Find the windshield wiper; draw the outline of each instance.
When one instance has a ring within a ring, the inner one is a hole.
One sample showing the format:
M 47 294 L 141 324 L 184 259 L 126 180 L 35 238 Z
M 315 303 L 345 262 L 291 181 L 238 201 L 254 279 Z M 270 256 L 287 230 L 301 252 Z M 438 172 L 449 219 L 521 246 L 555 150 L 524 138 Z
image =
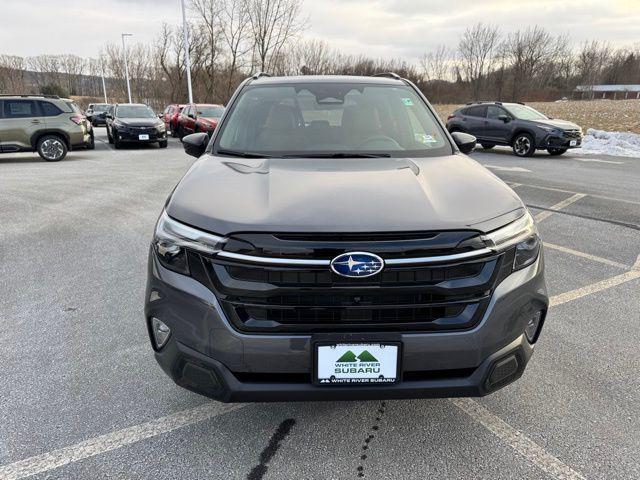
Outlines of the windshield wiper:
M 387 153 L 360 153 L 338 152 L 329 152 L 327 153 L 310 153 L 306 154 L 304 153 L 293 155 L 284 155 L 283 158 L 374 158 L 391 157 L 391 154 Z
M 220 149 L 215 152 L 216 155 L 222 155 L 235 157 L 248 158 L 274 158 L 273 156 L 260 153 L 248 152 L 229 150 Z

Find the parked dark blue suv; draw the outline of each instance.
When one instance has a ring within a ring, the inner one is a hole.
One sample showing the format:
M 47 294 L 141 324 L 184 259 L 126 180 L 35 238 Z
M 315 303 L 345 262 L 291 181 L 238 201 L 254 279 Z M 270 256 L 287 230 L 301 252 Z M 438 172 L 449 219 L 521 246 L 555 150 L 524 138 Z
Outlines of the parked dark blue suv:
M 458 109 L 448 117 L 447 126 L 449 132 L 464 132 L 474 135 L 483 148 L 488 149 L 492 148 L 496 145 L 507 145 L 512 147 L 515 154 L 522 157 L 532 156 L 537 149 L 545 149 L 552 155 L 561 155 L 571 148 L 579 148 L 582 141 L 582 130 L 578 125 L 562 120 L 552 119 L 530 107 L 520 103 L 478 102 L 468 104 L 464 107 Z

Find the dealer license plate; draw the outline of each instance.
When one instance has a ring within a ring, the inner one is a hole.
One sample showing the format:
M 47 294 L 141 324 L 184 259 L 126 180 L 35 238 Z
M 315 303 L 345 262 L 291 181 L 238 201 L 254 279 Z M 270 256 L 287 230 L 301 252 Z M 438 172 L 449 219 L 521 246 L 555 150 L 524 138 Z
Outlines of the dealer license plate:
M 149 135 L 147 134 L 140 134 L 139 136 L 138 134 L 139 140 L 149 140 Z
M 398 379 L 399 344 L 370 343 L 346 344 L 336 344 L 318 345 L 316 353 L 316 383 L 321 385 L 342 384 L 386 384 L 395 383 Z

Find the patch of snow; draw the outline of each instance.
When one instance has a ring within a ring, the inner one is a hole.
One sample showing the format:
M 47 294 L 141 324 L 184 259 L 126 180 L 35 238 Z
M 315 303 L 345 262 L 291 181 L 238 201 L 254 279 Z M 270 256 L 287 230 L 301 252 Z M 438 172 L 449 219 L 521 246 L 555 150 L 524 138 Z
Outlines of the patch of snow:
M 593 129 L 588 129 L 583 139 L 582 147 L 571 151 L 575 153 L 608 155 L 612 156 L 635 157 L 640 157 L 640 134 L 624 132 L 610 132 Z

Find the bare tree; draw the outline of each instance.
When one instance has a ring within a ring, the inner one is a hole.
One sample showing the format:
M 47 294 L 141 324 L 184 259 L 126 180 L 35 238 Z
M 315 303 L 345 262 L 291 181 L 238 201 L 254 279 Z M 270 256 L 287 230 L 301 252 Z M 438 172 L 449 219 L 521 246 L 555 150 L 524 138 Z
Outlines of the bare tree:
M 482 92 L 483 82 L 485 77 L 492 67 L 494 52 L 499 42 L 500 36 L 497 27 L 478 23 L 472 27 L 467 28 L 464 32 L 458 46 L 462 70 L 467 80 L 471 85 L 473 98 L 477 100 Z
M 611 56 L 611 48 L 609 44 L 597 41 L 583 42 L 577 58 L 576 65 L 578 77 L 583 85 L 594 85 L 599 83 L 605 66 Z M 591 92 L 591 98 L 593 98 L 593 92 Z
M 541 27 L 536 26 L 509 34 L 501 46 L 501 53 L 511 71 L 511 100 L 520 100 L 530 89 L 542 65 L 551 58 L 555 58 L 557 44 L 549 33 Z
M 252 32 L 254 47 L 260 71 L 268 70 L 270 57 L 278 57 L 286 43 L 303 30 L 304 23 L 300 23 L 301 0 L 247 0 L 247 15 Z
M 440 101 L 440 91 L 443 83 L 448 79 L 451 69 L 453 52 L 445 45 L 439 45 L 436 49 L 424 53 L 420 58 L 420 64 L 424 78 L 430 91 L 430 100 Z
M 232 92 L 233 84 L 238 68 L 244 67 L 244 58 L 251 51 L 253 47 L 251 40 L 251 30 L 248 13 L 247 4 L 245 0 L 225 0 L 219 11 L 219 16 L 221 28 L 221 34 L 227 49 L 229 58 L 228 74 L 226 94 L 228 98 Z

